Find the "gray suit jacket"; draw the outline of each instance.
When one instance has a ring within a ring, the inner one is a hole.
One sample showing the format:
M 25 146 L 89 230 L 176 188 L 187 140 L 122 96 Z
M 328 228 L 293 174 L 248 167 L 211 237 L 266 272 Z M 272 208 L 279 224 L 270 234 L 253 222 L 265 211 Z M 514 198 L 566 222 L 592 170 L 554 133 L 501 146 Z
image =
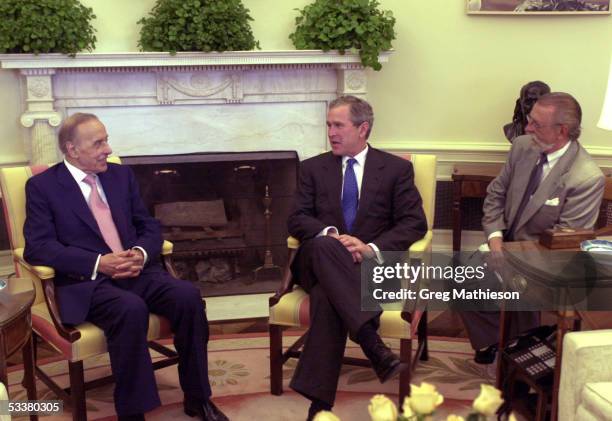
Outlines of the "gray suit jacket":
M 515 230 L 514 240 L 537 240 L 542 232 L 549 228 L 563 227 L 591 229 L 595 224 L 603 195 L 605 183 L 604 176 L 600 169 L 582 146 L 577 141 L 571 141 L 569 148 L 542 182 L 526 206 Z M 516 137 L 502 171 L 489 185 L 483 208 L 484 216 L 482 222 L 486 237 L 496 231 L 509 229 L 515 217 L 533 168 L 538 160 L 540 152 L 533 144 L 530 135 Z

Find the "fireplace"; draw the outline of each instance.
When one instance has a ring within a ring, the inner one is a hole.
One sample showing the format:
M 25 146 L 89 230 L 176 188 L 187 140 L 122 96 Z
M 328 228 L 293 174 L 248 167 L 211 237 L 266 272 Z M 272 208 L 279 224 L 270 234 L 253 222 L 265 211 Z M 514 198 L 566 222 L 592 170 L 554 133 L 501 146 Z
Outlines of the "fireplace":
M 138 181 L 143 199 L 151 214 L 160 220 L 164 238 L 174 243 L 174 262 L 181 278 L 189 280 L 199 287 L 203 296 L 213 296 L 273 292 L 278 286 L 287 257 L 286 239 L 288 235 L 286 225 L 287 218 L 292 207 L 297 178 L 298 157 L 295 151 L 272 151 L 268 152 L 211 153 L 122 157 L 122 162 L 132 168 Z

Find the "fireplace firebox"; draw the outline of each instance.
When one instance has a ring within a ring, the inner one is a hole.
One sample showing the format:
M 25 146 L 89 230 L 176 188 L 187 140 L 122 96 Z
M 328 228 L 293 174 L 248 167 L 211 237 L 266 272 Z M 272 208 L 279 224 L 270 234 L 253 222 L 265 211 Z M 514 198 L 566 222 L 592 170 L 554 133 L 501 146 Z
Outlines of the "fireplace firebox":
M 122 157 L 122 162 L 132 168 L 138 181 L 142 197 L 151 214 L 161 221 L 163 237 L 174 243 L 174 260 L 179 276 L 196 284 L 204 296 L 248 294 L 274 291 L 278 286 L 287 257 L 286 239 L 288 235 L 286 222 L 292 207 L 297 180 L 298 157 L 295 151 L 273 151 L 267 152 L 211 153 Z

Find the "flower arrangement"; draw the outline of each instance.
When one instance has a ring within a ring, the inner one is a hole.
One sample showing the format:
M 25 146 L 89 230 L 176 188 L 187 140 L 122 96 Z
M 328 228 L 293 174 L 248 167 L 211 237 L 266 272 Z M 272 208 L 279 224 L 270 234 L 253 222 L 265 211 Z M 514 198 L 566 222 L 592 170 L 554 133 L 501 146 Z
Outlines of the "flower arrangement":
M 372 421 L 431 421 L 436 408 L 444 402 L 444 398 L 433 385 L 424 382 L 419 386 L 411 385 L 411 396 L 405 398 L 402 407 L 402 414 L 398 413 L 398 409 L 394 403 L 384 395 L 376 395 L 372 398 L 368 407 L 368 411 Z M 473 402 L 472 407 L 473 411 L 465 418 L 452 414 L 447 417 L 445 421 L 486 421 L 487 417 L 495 415 L 497 411 L 504 401 L 499 390 L 490 385 L 481 384 L 480 394 Z M 328 411 L 321 411 L 315 416 L 314 421 L 340 421 L 339 417 Z M 509 421 L 517 421 L 512 413 L 509 417 Z

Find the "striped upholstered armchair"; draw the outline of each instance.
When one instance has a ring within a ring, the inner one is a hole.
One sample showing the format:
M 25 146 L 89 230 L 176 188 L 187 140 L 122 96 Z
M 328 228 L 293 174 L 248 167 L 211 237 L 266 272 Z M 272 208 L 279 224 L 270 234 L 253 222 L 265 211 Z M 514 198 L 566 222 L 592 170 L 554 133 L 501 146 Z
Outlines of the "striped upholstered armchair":
M 309 324 L 309 298 L 307 292 L 293 284 L 289 267 L 300 242 L 290 236 L 287 241 L 289 250 L 289 260 L 281 286 L 276 294 L 269 300 L 270 373 L 271 393 L 279 396 L 283 391 L 282 365 L 290 358 L 299 358 L 305 335 L 301 336 L 293 345 L 283 351 L 282 340 L 283 330 L 289 327 L 307 328 Z M 409 393 L 411 374 L 419 358 L 424 361 L 428 359 L 427 336 L 427 312 L 417 309 L 413 311 L 383 311 L 380 321 L 379 333 L 382 338 L 400 339 L 400 360 L 409 364 L 411 368 L 400 373 L 398 393 L 400 404 Z M 418 155 L 400 155 L 413 163 L 415 174 L 415 184 L 423 199 L 423 207 L 427 220 L 428 230 L 425 236 L 409 248 L 409 255 L 411 261 L 427 259 L 432 247 L 432 230 L 434 218 L 436 183 L 436 155 Z M 371 365 L 367 359 L 344 357 L 344 363 L 365 366 Z M 413 338 L 417 340 L 417 348 L 413 359 L 411 360 Z
M 73 421 L 87 420 L 85 394 L 86 390 L 113 382 L 112 375 L 84 382 L 83 359 L 106 353 L 106 340 L 102 330 L 88 322 L 72 327 L 64 326 L 59 317 L 59 313 L 54 297 L 54 270 L 50 267 L 29 265 L 23 258 L 25 243 L 23 235 L 23 227 L 25 219 L 25 184 L 30 177 L 46 170 L 48 165 L 0 168 L 0 181 L 6 222 L 17 276 L 32 279 L 36 290 L 36 296 L 32 309 L 32 326 L 34 337 L 34 354 L 36 358 L 36 346 L 37 338 L 41 338 L 59 352 L 68 363 L 70 385 L 67 389 L 61 387 L 35 363 L 35 375 L 62 399 L 66 405 L 72 407 Z M 161 368 L 178 362 L 177 354 L 172 350 L 152 341 L 158 339 L 172 337 L 169 322 L 160 316 L 150 314 L 148 337 L 150 347 L 167 357 L 154 362 L 154 368 Z M 162 258 L 167 269 L 174 274 L 170 258 L 173 245 L 165 240 L 162 250 Z M 110 157 L 109 162 L 120 163 L 119 157 Z

